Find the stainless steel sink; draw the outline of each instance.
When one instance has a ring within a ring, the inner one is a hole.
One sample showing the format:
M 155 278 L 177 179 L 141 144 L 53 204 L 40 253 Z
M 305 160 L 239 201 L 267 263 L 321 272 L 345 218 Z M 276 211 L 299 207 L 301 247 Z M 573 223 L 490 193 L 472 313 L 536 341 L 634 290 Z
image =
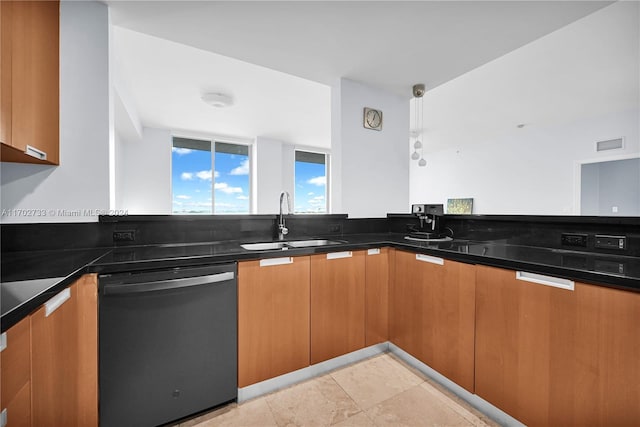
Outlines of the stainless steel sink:
M 288 248 L 287 242 L 264 242 L 262 243 L 258 243 L 242 244 L 241 247 L 247 250 L 269 250 L 284 249 Z
M 330 245 L 340 244 L 344 242 L 328 240 L 320 239 L 315 240 L 311 240 L 291 241 L 286 243 L 293 248 L 299 248 Z
M 256 243 L 242 244 L 241 247 L 247 250 L 275 250 L 280 249 L 284 250 L 290 248 L 300 248 L 311 247 L 340 244 L 345 242 L 331 240 L 319 239 L 313 239 L 309 240 L 285 241 Z

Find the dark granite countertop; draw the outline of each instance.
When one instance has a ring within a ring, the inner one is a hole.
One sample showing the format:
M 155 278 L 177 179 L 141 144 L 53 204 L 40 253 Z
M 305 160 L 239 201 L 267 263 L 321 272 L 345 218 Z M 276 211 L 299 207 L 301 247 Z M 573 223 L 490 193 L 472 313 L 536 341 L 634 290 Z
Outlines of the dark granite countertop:
M 168 244 L 111 248 L 62 250 L 3 253 L 1 273 L 2 283 L 2 307 L 1 326 L 3 332 L 85 273 L 98 273 L 107 274 L 113 272 L 174 267 L 287 256 L 294 256 L 386 246 L 422 253 L 462 262 L 479 264 L 551 275 L 640 293 L 640 258 L 508 244 L 506 241 L 490 241 L 454 240 L 443 242 L 418 242 L 404 239 L 404 234 L 393 233 L 344 235 L 338 238 L 341 243 L 334 245 L 281 250 L 253 251 L 245 250 L 240 246 L 244 241 L 233 240 L 182 244 Z

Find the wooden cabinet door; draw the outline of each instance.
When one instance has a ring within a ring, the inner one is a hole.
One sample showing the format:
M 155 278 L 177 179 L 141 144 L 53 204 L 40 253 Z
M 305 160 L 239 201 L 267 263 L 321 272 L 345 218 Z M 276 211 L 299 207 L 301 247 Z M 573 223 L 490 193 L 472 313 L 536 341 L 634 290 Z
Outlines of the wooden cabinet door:
M 12 89 L 11 91 L 12 81 L 11 49 L 12 45 L 12 10 L 14 2 L 4 1 L 0 3 L 0 143 L 11 145 L 11 122 L 12 116 L 11 111 Z
M 314 364 L 363 348 L 365 344 L 365 251 L 353 251 L 315 255 L 311 256 L 311 363 Z
M 423 311 L 421 325 L 422 341 L 419 356 L 426 364 L 469 391 L 474 392 L 475 300 L 475 265 L 466 264 L 442 259 L 443 264 L 422 261 L 420 256 L 415 259 L 417 273 L 422 279 Z
M 309 256 L 240 262 L 238 266 L 238 385 L 242 387 L 270 378 L 309 366 L 310 338 L 309 332 L 310 268 Z
M 476 393 L 496 406 L 530 426 L 628 426 L 637 425 L 640 417 L 640 365 L 638 358 L 640 343 L 638 324 L 640 317 L 640 294 L 580 283 L 575 283 L 574 291 L 517 280 L 515 271 L 479 266 L 477 270 L 476 345 Z
M 59 164 L 59 1 L 26 1 L 24 2 L 11 2 L 5 10 L 11 14 L 10 20 L 2 19 L 2 48 L 3 53 L 2 80 L 2 129 L 5 137 L 10 136 L 8 146 L 2 146 L 2 161 L 15 161 L 31 163 L 43 163 L 43 161 L 24 154 L 28 145 L 47 154 L 44 163 Z M 11 65 L 4 66 L 5 61 Z M 10 135 L 4 130 L 10 130 Z M 3 4 L 3 17 L 5 12 Z
M 472 392 L 474 388 L 474 356 L 475 308 L 475 266 L 407 252 L 396 251 L 393 311 L 394 320 L 391 341 L 451 380 Z
M 26 317 L 6 332 L 6 346 L 0 354 L 1 378 L 1 391 L 0 397 L 1 409 L 7 411 L 7 427 L 30 426 L 31 422 L 30 388 L 31 356 L 31 331 L 30 318 Z
M 38 310 L 31 315 L 32 329 L 32 415 L 33 425 L 97 426 L 97 281 L 95 275 L 87 275 L 68 288 L 69 296 L 66 300 L 59 294 Z M 47 304 L 52 307 L 56 305 L 54 301 L 63 303 L 48 313 Z
M 389 337 L 388 329 L 389 317 L 389 261 L 391 249 L 387 248 L 379 248 L 366 251 L 367 255 L 365 259 L 366 270 L 365 277 L 365 346 L 369 346 L 388 341 Z
M 422 346 L 422 338 L 421 328 L 423 308 L 423 291 L 422 280 L 418 266 L 415 261 L 415 254 L 407 252 L 395 250 L 395 262 L 392 268 L 394 272 L 390 285 L 390 341 L 414 357 L 419 358 Z

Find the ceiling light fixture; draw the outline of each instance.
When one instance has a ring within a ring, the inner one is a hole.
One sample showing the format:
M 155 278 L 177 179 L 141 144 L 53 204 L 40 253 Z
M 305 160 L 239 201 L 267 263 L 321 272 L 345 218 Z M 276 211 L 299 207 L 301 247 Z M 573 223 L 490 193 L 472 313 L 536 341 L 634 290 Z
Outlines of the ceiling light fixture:
M 228 95 L 220 93 L 215 93 L 206 93 L 202 95 L 201 99 L 208 104 L 214 107 L 219 108 L 225 108 L 233 105 L 233 98 Z
M 426 166 L 426 161 L 423 156 L 423 143 L 421 142 L 423 129 L 423 96 L 425 92 L 425 84 L 417 84 L 413 86 L 414 106 L 414 129 L 412 132 L 412 136 L 416 138 L 413 145 L 414 151 L 411 155 L 411 160 L 418 160 L 418 166 L 422 167 Z

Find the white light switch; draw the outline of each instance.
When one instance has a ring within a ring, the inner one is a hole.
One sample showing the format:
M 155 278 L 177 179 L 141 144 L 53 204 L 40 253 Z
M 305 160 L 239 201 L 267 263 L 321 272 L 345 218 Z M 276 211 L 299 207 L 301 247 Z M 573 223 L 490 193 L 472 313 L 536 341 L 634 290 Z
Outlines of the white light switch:
M 612 213 L 618 213 L 618 208 L 617 206 L 613 206 L 612 209 Z

